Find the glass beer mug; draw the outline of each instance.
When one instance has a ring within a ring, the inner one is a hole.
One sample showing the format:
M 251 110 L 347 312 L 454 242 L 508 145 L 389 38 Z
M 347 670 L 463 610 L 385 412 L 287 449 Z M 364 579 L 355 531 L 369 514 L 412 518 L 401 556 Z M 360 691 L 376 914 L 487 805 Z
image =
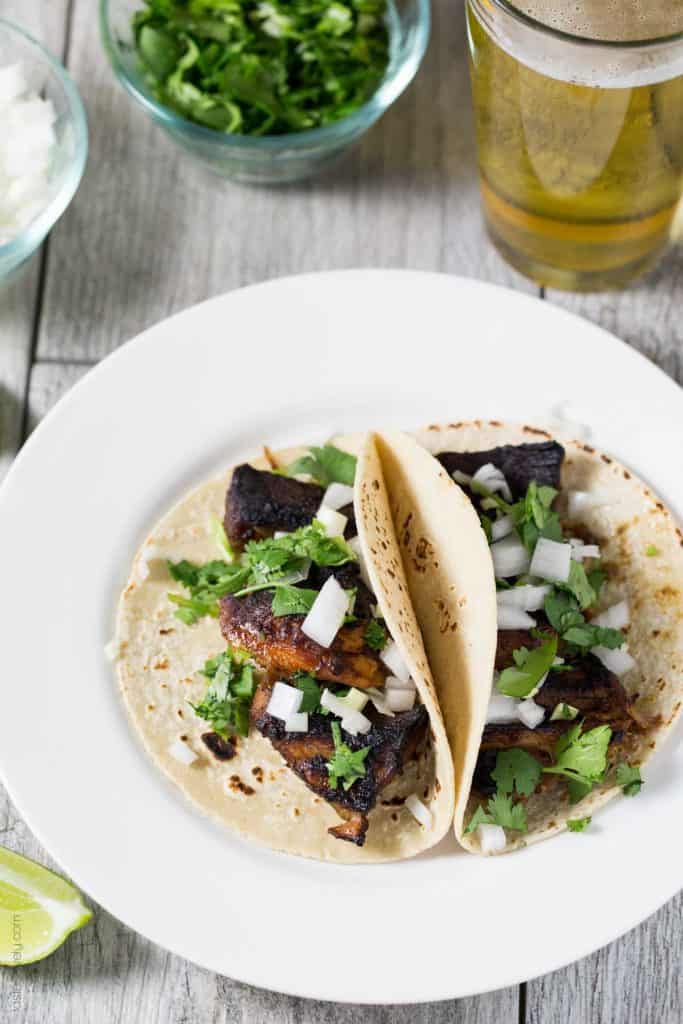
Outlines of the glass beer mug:
M 683 187 L 683 0 L 503 0 L 468 0 L 467 12 L 475 118 L 483 204 L 488 231 L 500 252 L 513 266 L 540 284 L 579 291 L 620 287 L 655 264 L 667 245 L 673 218 Z

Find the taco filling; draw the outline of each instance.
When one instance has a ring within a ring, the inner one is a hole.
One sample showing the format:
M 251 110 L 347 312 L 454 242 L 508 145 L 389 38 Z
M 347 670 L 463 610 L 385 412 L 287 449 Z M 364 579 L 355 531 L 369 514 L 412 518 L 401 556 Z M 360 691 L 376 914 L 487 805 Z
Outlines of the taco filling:
M 235 736 L 247 736 L 251 728 L 267 739 L 310 790 L 333 807 L 343 821 L 328 830 L 333 837 L 363 846 L 371 813 L 383 791 L 426 746 L 430 719 L 400 652 L 379 612 L 362 560 L 353 511 L 354 457 L 329 445 L 312 451 L 282 471 L 260 470 L 246 464 L 235 468 L 226 494 L 224 521 L 214 523 L 214 532 L 226 557 L 209 563 L 169 562 L 169 573 L 185 592 L 169 594 L 180 620 L 190 626 L 205 616 L 217 617 L 228 649 L 203 667 L 209 683 L 203 700 L 192 705 L 195 714 L 209 724 L 202 741 L 218 757 L 225 757 Z M 419 822 L 430 814 L 415 795 L 404 801 Z
M 578 803 L 616 767 L 616 781 L 631 795 L 640 788 L 639 766 L 632 764 L 639 736 L 653 724 L 637 712 L 620 679 L 634 667 L 624 632 L 629 626 L 629 606 L 623 599 L 600 611 L 602 590 L 610 575 L 610 566 L 602 563 L 599 544 L 575 520 L 582 496 L 577 492 L 561 493 L 560 478 L 565 452 L 559 442 L 510 445 L 474 452 L 443 452 L 436 457 L 473 502 L 490 546 L 496 582 L 498 630 L 494 675 L 481 746 L 475 768 L 467 833 L 478 829 L 483 852 L 496 852 L 506 847 L 505 829 L 519 834 L 528 831 L 526 805 L 532 794 L 556 790 L 558 799 Z M 576 819 L 568 827 L 583 828 L 589 819 Z

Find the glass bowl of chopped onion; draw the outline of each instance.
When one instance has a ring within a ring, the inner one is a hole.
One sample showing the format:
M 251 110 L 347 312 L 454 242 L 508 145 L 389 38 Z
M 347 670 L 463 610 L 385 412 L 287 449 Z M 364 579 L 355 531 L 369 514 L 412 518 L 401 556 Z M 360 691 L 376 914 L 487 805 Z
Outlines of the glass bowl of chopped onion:
M 76 87 L 62 65 L 35 40 L 16 25 L 0 17 L 0 281 L 8 280 L 33 254 L 71 201 L 79 185 L 86 163 L 88 144 L 86 116 Z
M 133 99 L 183 148 L 212 171 L 224 177 L 251 184 L 279 184 L 312 176 L 332 164 L 380 118 L 414 78 L 425 52 L 430 28 L 429 0 L 99 0 L 103 41 L 115 74 Z

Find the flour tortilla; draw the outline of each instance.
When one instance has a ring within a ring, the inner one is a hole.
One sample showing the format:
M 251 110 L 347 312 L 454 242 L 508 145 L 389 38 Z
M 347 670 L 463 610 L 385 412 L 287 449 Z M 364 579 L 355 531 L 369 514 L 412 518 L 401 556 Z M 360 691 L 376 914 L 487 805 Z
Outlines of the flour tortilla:
M 620 679 L 639 713 L 654 724 L 635 738 L 628 761 L 642 765 L 650 758 L 673 727 L 683 700 L 683 535 L 672 514 L 641 480 L 611 457 L 582 442 L 558 437 L 566 451 L 561 480 L 561 489 L 589 491 L 600 497 L 601 505 L 584 513 L 580 521 L 599 544 L 610 577 L 601 596 L 601 608 L 627 597 L 631 612 L 631 625 L 624 631 L 637 666 Z M 496 624 L 491 615 L 491 599 L 496 600 L 491 565 L 480 566 L 480 578 L 468 593 L 480 614 L 466 620 L 472 645 L 479 644 L 479 654 L 469 661 L 469 671 L 448 671 L 449 660 L 460 658 L 454 635 L 439 625 L 445 618 L 439 602 L 451 613 L 466 573 L 477 568 L 483 535 L 477 519 L 460 514 L 462 492 L 435 460 L 431 460 L 431 476 L 421 450 L 386 434 L 379 441 L 397 523 L 410 503 L 433 550 L 431 572 L 423 572 L 415 558 L 417 534 L 397 531 L 415 613 L 422 631 L 452 747 L 458 781 L 455 829 L 457 838 L 468 851 L 482 852 L 477 834 L 464 835 L 463 827 L 478 802 L 470 797 L 463 822 L 463 789 L 471 784 L 472 752 L 479 749 L 491 686 L 491 647 L 495 650 Z M 588 816 L 620 792 L 612 774 L 583 801 L 570 806 L 563 787 L 532 796 L 527 802 L 528 834 L 508 833 L 506 852 L 532 844 L 565 829 L 567 820 Z M 430 427 L 413 435 L 428 453 L 484 450 L 506 444 L 519 444 L 553 439 L 545 430 L 489 420 Z M 469 717 L 469 734 L 463 739 L 459 705 Z
M 206 660 L 226 648 L 217 619 L 204 619 L 189 628 L 177 620 L 166 594 L 182 590 L 168 575 L 166 559 L 202 562 L 221 557 L 207 525 L 212 514 L 222 519 L 231 470 L 188 494 L 157 524 L 134 559 L 130 577 L 120 601 L 117 620 L 117 669 L 121 693 L 132 721 L 149 755 L 160 769 L 203 812 L 241 836 L 280 851 L 340 863 L 367 863 L 396 860 L 416 855 L 438 842 L 449 829 L 453 813 L 453 778 L 445 735 L 419 634 L 405 589 L 401 593 L 381 563 L 371 572 L 378 585 L 378 603 L 411 671 L 431 719 L 431 736 L 419 760 L 408 765 L 402 775 L 383 791 L 373 812 L 363 848 L 328 836 L 327 829 L 341 821 L 333 809 L 305 786 L 268 741 L 252 728 L 247 739 L 238 738 L 236 757 L 226 762 L 217 761 L 200 739 L 210 726 L 196 717 L 188 703 L 200 701 L 207 682 L 198 672 Z M 387 802 L 415 791 L 432 812 L 432 827 L 421 827 L 403 804 Z M 251 462 L 257 468 L 286 465 L 307 451 L 302 448 L 283 451 Z M 198 756 L 193 765 L 180 764 L 169 752 L 169 747 L 180 739 Z M 373 522 L 390 523 L 384 489 L 374 495 Z M 375 473 L 370 457 L 362 461 L 357 475 L 356 506 L 363 503 L 363 466 Z M 387 560 L 399 561 L 387 531 Z M 359 450 L 362 442 L 356 437 L 347 447 Z M 358 514 L 360 531 L 365 516 Z M 369 545 L 361 531 L 361 543 Z

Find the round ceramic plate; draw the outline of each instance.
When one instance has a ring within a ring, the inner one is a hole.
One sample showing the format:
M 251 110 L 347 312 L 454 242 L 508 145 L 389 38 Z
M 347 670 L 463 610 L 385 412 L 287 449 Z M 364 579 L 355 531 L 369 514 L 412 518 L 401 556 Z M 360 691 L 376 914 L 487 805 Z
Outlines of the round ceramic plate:
M 360 271 L 288 278 L 235 292 L 184 312 L 142 334 L 91 371 L 39 426 L 16 461 L 0 495 L 0 563 L 2 567 L 0 763 L 5 783 L 20 813 L 64 869 L 94 900 L 141 934 L 204 967 L 255 985 L 304 996 L 341 1001 L 395 1003 L 458 997 L 516 983 L 586 955 L 638 923 L 674 895 L 683 882 L 679 840 L 683 806 L 681 731 L 648 768 L 642 796 L 612 802 L 584 835 L 566 834 L 520 853 L 492 860 L 459 853 L 452 839 L 414 860 L 387 866 L 341 867 L 276 854 L 239 840 L 204 819 L 157 773 L 129 726 L 103 649 L 112 634 L 114 608 L 134 550 L 160 515 L 191 486 L 267 444 L 320 443 L 332 434 L 375 426 L 407 427 L 479 416 L 546 424 L 563 416 L 642 475 L 680 513 L 683 508 L 680 444 L 683 428 L 682 392 L 662 372 L 610 335 L 545 303 L 473 281 L 420 273 Z

